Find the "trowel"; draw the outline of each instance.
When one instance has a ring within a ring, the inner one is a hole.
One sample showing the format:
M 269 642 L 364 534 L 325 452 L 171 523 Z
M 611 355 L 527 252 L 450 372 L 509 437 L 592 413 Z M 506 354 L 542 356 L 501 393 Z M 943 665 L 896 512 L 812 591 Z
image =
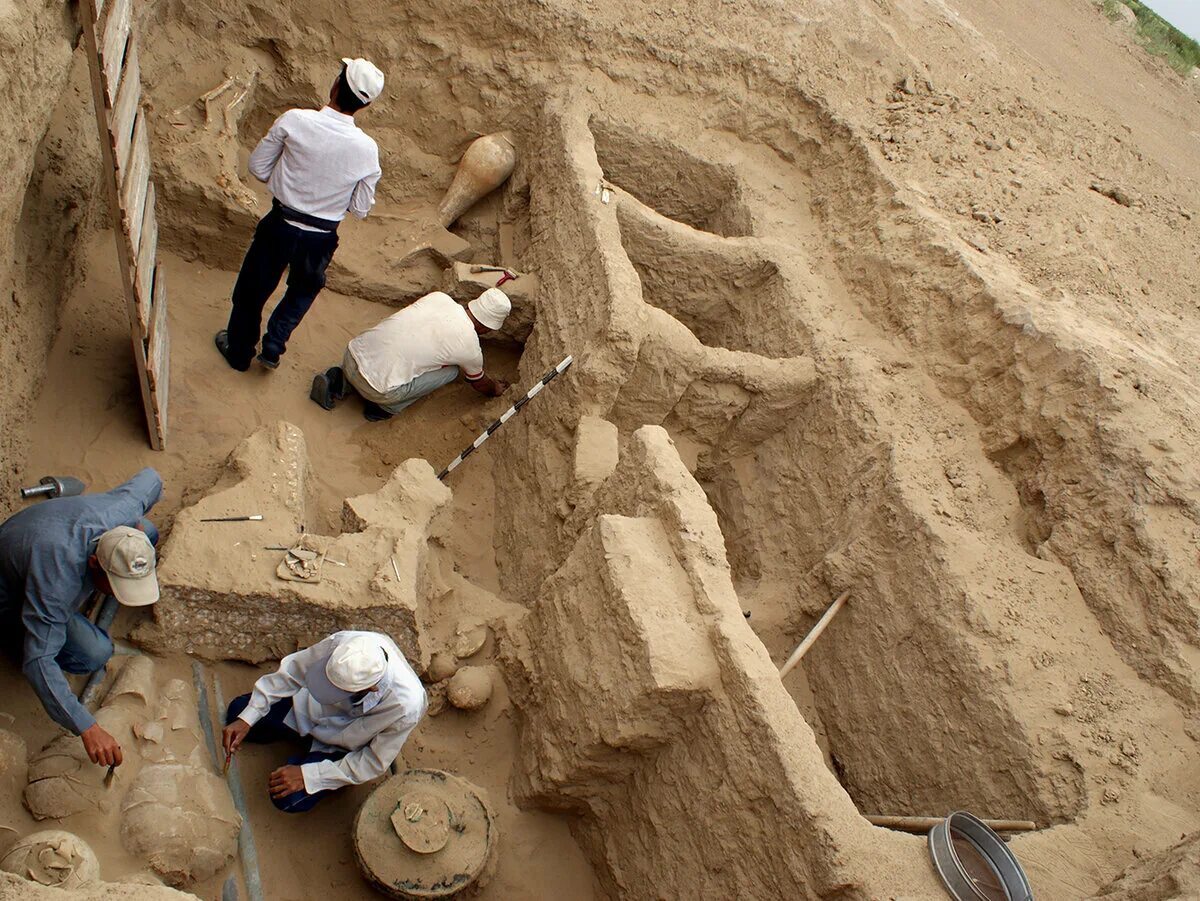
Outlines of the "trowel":
M 41 497 L 52 498 L 79 496 L 84 493 L 86 486 L 81 480 L 68 476 L 46 476 L 41 478 L 38 485 L 19 489 L 22 499 L 32 499 Z

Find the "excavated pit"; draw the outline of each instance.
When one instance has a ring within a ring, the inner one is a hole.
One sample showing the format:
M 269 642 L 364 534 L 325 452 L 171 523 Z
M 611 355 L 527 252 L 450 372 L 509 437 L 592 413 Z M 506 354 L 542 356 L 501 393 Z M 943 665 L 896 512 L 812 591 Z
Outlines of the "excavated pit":
M 1013 841 L 1047 897 L 1083 896 L 1117 875 L 1094 861 L 1135 846 L 1161 853 L 1194 811 L 1186 789 L 1167 814 L 1155 806 L 1155 787 L 1187 772 L 1192 743 L 1178 714 L 1195 701 L 1197 625 L 1182 534 L 1193 528 L 1186 492 L 1133 442 L 1105 367 L 1151 361 L 1157 390 L 1185 392 L 1186 379 L 1132 343 L 1102 358 L 1002 260 L 980 258 L 888 176 L 859 131 L 766 66 L 720 49 L 684 73 L 671 51 L 550 3 L 484 11 L 488 34 L 427 4 L 381 10 L 353 0 L 344 12 L 404 77 L 389 77 L 389 98 L 363 122 L 380 143 L 386 173 L 375 217 L 350 225 L 310 332 L 273 382 L 226 381 L 210 349 L 180 352 L 175 415 L 200 433 L 166 468 L 183 487 L 172 498 L 160 626 L 137 634 L 156 649 L 268 661 L 332 628 L 369 625 L 391 631 L 419 669 L 468 614 L 493 629 L 483 653 L 504 663 L 504 686 L 480 721 L 452 712 L 416 735 L 420 766 L 460 764 L 505 804 L 499 881 L 483 897 L 568 896 L 808 898 L 940 897 L 920 839 L 872 828 L 859 814 L 941 815 L 953 809 L 1035 821 L 1042 831 Z M 193 293 L 173 329 L 207 343 L 264 195 L 243 177 L 245 155 L 280 110 L 325 96 L 326 43 L 273 3 L 245 10 L 220 0 L 219 37 L 197 10 L 159 5 L 150 24 L 164 40 L 144 62 L 156 110 L 156 174 L 173 279 Z M 508 403 L 481 408 L 460 392 L 427 399 L 400 423 L 371 428 L 348 406 L 329 416 L 305 401 L 306 382 L 356 330 L 430 289 L 475 290 L 453 264 L 496 261 L 536 275 L 536 286 L 515 300 L 514 326 L 484 350 L 499 374 L 525 387 L 569 352 L 576 363 L 453 477 L 453 499 L 414 518 L 413 486 L 441 467 Z M 278 591 L 254 529 L 230 529 L 219 566 L 206 565 L 198 513 L 267 506 L 283 540 L 304 525 L 370 565 L 317 591 Z M 478 133 L 516 131 L 521 160 L 509 183 L 446 232 L 427 222 L 463 148 Z M 289 497 L 272 464 L 292 459 L 280 444 L 251 466 L 219 462 L 253 432 L 259 442 L 274 429 L 310 442 L 303 496 Z M 59 428 L 83 433 L 100 392 L 76 375 L 80 398 L 42 403 L 39 449 L 52 460 Z M 852 599 L 800 667 L 781 683 L 776 668 L 834 597 L 848 588 Z M 309 835 L 291 877 L 303 885 L 355 875 Z M 209 118 L 193 99 L 228 75 L 247 89 L 234 111 Z M 51 362 L 61 367 L 91 308 L 81 299 Z M 664 66 L 645 85 L 625 67 L 648 52 Z M 229 412 L 208 395 L 246 390 L 263 398 Z M 567 863 L 564 875 L 534 865 L 543 842 Z M 325 830 L 352 814 L 356 795 L 325 811 Z M 393 580 L 384 544 L 404 558 L 407 581 Z M 269 845 L 268 866 L 284 877 L 288 860 Z M 544 67 L 544 46 L 564 57 Z

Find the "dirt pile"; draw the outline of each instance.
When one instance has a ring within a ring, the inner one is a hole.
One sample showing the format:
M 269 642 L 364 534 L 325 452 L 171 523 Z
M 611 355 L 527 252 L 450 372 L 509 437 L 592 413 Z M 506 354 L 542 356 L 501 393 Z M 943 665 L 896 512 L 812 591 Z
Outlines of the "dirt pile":
M 1128 868 L 1122 875 L 1097 895 L 1094 901 L 1173 901 L 1200 896 L 1200 835 L 1193 834 L 1162 853 Z

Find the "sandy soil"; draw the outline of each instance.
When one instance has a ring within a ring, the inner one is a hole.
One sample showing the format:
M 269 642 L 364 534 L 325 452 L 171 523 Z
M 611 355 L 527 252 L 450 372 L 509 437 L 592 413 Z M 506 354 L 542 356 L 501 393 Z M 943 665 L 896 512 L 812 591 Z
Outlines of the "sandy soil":
M 575 422 L 584 414 L 614 423 L 624 448 L 641 425 L 662 425 L 717 516 L 737 602 L 751 617 L 734 643 L 760 664 L 781 661 L 844 584 L 856 597 L 786 687 L 776 725 L 799 710 L 813 733 L 787 735 L 837 775 L 811 794 L 871 813 L 933 814 L 958 805 L 1055 826 L 1014 841 L 1042 897 L 1083 897 L 1200 826 L 1196 752 L 1200 704 L 1200 470 L 1197 422 L 1200 93 L 1143 52 L 1089 0 L 698 1 L 680 9 L 630 2 L 478 2 L 456 16 L 441 2 L 316 4 L 302 23 L 285 4 L 159 2 L 139 14 L 153 40 L 141 60 L 152 109 L 173 337 L 170 450 L 147 450 L 108 233 L 69 242 L 80 217 L 62 201 L 83 179 L 70 162 L 81 131 L 72 106 L 13 120 L 17 141 L 49 140 L 13 164 L 34 171 L 28 197 L 0 191 L 0 211 L 21 220 L 0 242 L 31 255 L 62 243 L 64 253 L 0 270 L 0 286 L 26 284 L 37 301 L 0 348 L 5 365 L 25 368 L 19 397 L 0 405 L 29 422 L 0 436 L 9 482 L 61 471 L 106 488 L 146 464 L 162 471 L 168 491 L 155 517 L 162 525 L 212 486 L 229 451 L 252 431 L 282 417 L 305 431 L 318 495 L 314 528 L 336 534 L 342 498 L 377 489 L 395 464 L 416 455 L 440 468 L 502 407 L 456 384 L 386 425 L 365 424 L 354 401 L 327 415 L 306 399 L 311 374 L 337 361 L 348 338 L 438 280 L 446 261 L 427 249 L 424 219 L 474 136 L 512 127 L 524 157 L 509 184 L 455 229 L 494 263 L 509 225 L 515 258 L 542 278 L 538 323 L 522 358 L 510 344 L 488 349 L 499 375 L 532 380 L 562 351 L 578 355 L 572 375 L 455 475 L 452 552 L 461 576 L 497 595 L 536 609 L 542 584 L 568 561 L 586 496 L 570 479 Z M 387 63 L 390 90 L 365 123 L 383 147 L 380 217 L 347 227 L 337 268 L 279 372 L 232 373 L 211 347 L 262 188 L 245 184 L 245 154 L 279 110 L 312 102 L 327 85 L 329 39 Z M 477 716 L 446 712 L 413 736 L 408 762 L 461 772 L 491 792 L 507 849 L 488 897 L 614 895 L 669 860 L 681 885 L 700 872 L 689 838 L 663 834 L 658 804 L 689 808 L 652 778 L 625 811 L 580 803 L 550 776 L 533 803 L 579 817 L 520 811 L 508 796 L 515 759 L 531 767 L 503 691 Z M 319 888 L 366 898 L 345 841 L 330 854 L 328 835 L 349 821 L 361 792 L 347 792 L 297 828 L 250 792 L 266 879 L 291 899 Z M 783 860 L 857 861 L 874 842 L 790 825 L 753 843 Z M 229 129 L 206 119 L 194 99 L 229 74 L 253 85 Z M 3 702 L 33 748 L 53 733 L 21 683 Z M 24 389 L 38 382 L 55 285 L 66 294 L 40 395 Z M 719 760 L 748 733 L 698 739 L 695 760 Z M 762 823 L 736 804 L 713 822 L 745 838 Z M 253 748 L 243 758 L 247 779 L 262 779 L 275 753 Z M 248 688 L 255 671 L 229 663 L 222 668 L 229 694 Z M 31 43 L 68 57 L 43 18 Z M 67 98 L 80 84 L 63 69 L 46 83 Z M 613 198 L 586 206 L 602 178 Z
M 273 374 L 256 367 L 244 375 L 228 369 L 211 345 L 212 332 L 223 325 L 234 274 L 167 257 L 168 276 L 175 287 L 170 321 L 174 355 L 171 449 L 162 455 L 146 449 L 124 322 L 101 316 L 106 297 L 116 290 L 110 233 L 99 233 L 89 248 L 88 280 L 68 304 L 31 434 L 31 456 L 47 472 L 73 473 L 95 488 L 111 485 L 146 464 L 159 469 L 167 490 L 151 517 L 167 530 L 181 503 L 208 490 L 228 452 L 257 426 L 284 418 L 302 427 L 306 436 L 323 521 L 313 527 L 340 532 L 342 498 L 377 490 L 395 465 L 414 455 L 445 463 L 470 442 L 501 401 L 488 401 L 459 383 L 415 405 L 406 416 L 381 424 L 366 423 L 356 399 L 327 414 L 307 399 L 312 373 L 338 360 L 347 340 L 388 312 L 379 305 L 325 292 L 298 332 L 284 364 Z M 482 712 L 468 715 L 451 709 L 424 722 L 405 747 L 407 765 L 449 769 L 487 790 L 495 808 L 505 853 L 483 898 L 508 898 L 527 893 L 586 899 L 593 893 L 591 872 L 560 818 L 516 808 L 508 798 L 507 781 L 516 741 L 503 688 Z M 369 786 L 345 791 L 301 820 L 276 812 L 265 790 L 265 779 L 286 755 L 283 748 L 248 746 L 239 759 L 269 897 L 301 901 L 318 893 L 344 898 L 376 897 L 359 876 L 349 840 L 349 825 Z M 498 588 L 491 542 L 492 487 L 487 449 L 454 474 L 454 552 L 460 575 L 485 589 Z M 9 686 L 0 711 L 36 750 L 56 732 L 14 665 L 4 660 L 0 681 Z M 63 828 L 76 828 L 95 844 L 110 882 L 127 876 L 136 865 L 115 843 L 100 841 L 69 819 Z M 250 689 L 260 670 L 231 663 L 220 668 L 227 699 Z M 485 346 L 485 362 L 499 377 L 515 378 L 516 354 L 509 346 Z M 191 888 L 202 897 L 218 897 L 223 876 Z M 118 618 L 114 633 L 123 636 L 138 619 L 127 610 Z M 191 679 L 187 660 L 170 660 L 166 670 Z M 23 810 L 24 832 L 35 825 Z M 64 433 L 88 437 L 65 443 Z M 472 663 L 491 654 L 487 647 Z

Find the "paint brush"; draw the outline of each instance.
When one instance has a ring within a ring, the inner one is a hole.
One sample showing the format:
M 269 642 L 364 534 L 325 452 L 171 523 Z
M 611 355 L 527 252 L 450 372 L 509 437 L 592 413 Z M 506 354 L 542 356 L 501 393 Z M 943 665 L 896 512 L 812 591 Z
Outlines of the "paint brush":
M 116 764 L 113 764 L 108 767 L 103 783 L 106 789 L 111 787 L 115 779 Z
M 225 758 L 223 769 L 223 777 L 227 777 L 231 765 L 232 751 L 227 751 Z
M 263 514 L 255 514 L 253 515 L 231 516 L 225 517 L 203 518 L 200 519 L 201 522 L 233 522 L 256 521 L 263 521 Z

